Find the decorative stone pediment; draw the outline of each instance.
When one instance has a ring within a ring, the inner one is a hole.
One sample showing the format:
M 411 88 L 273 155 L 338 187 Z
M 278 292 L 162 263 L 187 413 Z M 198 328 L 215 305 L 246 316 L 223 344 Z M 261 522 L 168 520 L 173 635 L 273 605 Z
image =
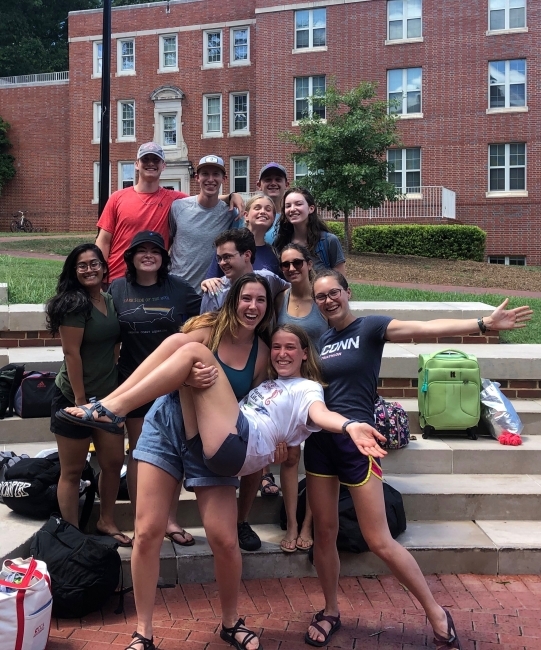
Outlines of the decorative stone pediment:
M 182 90 L 176 86 L 164 85 L 154 90 L 150 95 L 150 99 L 155 102 L 157 101 L 170 100 L 182 100 L 185 96 Z

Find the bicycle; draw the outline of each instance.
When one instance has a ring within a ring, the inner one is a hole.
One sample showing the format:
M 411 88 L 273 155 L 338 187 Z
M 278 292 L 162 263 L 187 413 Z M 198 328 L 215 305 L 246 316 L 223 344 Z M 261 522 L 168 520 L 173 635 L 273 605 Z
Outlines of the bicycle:
M 14 216 L 11 222 L 10 227 L 11 232 L 32 232 L 35 230 L 32 223 L 25 215 L 24 211 L 18 211 L 18 216 Z

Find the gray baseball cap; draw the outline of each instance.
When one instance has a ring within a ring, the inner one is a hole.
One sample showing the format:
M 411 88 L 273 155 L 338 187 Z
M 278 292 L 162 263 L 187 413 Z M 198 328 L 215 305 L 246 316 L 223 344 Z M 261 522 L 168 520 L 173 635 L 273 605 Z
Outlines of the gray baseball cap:
M 220 168 L 225 174 L 226 170 L 223 159 L 221 157 L 211 154 L 212 155 L 207 155 L 200 159 L 196 169 L 196 173 L 198 173 L 200 169 L 204 166 L 211 165 Z
M 165 157 L 163 148 L 159 145 L 154 142 L 148 142 L 141 145 L 138 150 L 137 155 L 137 160 L 148 154 L 152 154 L 158 156 L 161 160 L 165 162 Z

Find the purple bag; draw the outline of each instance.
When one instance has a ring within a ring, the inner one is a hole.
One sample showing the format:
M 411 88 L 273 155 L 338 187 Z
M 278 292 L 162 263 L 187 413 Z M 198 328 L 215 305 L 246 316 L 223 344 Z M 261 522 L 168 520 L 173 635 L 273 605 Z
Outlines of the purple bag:
M 375 428 L 388 439 L 386 443 L 379 443 L 384 449 L 399 449 L 408 445 L 410 440 L 409 420 L 406 412 L 398 402 L 387 402 L 378 396 L 374 406 Z

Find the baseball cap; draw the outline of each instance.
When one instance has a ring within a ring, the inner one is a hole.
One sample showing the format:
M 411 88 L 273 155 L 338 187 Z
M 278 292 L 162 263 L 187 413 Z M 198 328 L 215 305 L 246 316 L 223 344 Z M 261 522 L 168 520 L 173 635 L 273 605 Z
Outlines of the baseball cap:
M 145 230 L 138 233 L 134 236 L 128 249 L 129 250 L 141 244 L 146 243 L 150 243 L 166 251 L 163 237 L 159 233 L 152 231 Z
M 261 180 L 262 176 L 268 171 L 274 169 L 275 169 L 281 172 L 286 179 L 287 181 L 287 173 L 285 167 L 275 162 L 270 162 L 261 168 L 259 175 L 259 180 Z
M 221 169 L 225 175 L 226 170 L 223 159 L 221 157 L 214 155 L 207 155 L 200 159 L 196 169 L 196 174 L 204 165 L 210 165 L 215 166 Z
M 148 154 L 152 154 L 157 156 L 163 161 L 165 161 L 165 157 L 164 152 L 162 147 L 154 142 L 148 142 L 141 145 L 138 150 L 137 155 L 137 160 Z

